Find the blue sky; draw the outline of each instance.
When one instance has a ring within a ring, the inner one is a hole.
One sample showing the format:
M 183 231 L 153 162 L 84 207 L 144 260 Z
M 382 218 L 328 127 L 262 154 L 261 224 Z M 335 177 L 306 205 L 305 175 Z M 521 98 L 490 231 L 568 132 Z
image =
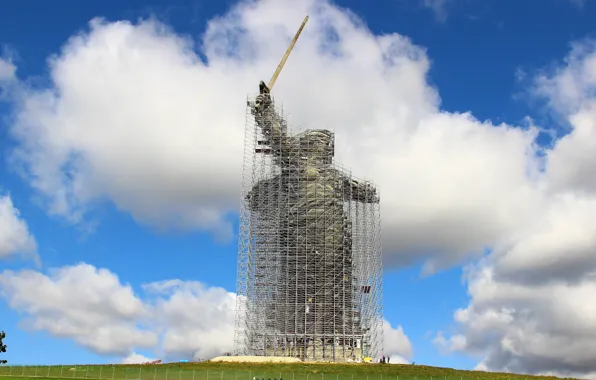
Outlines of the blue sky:
M 132 198 L 115 193 L 118 185 L 76 199 L 73 209 L 50 213 L 53 187 L 42 187 L 32 173 L 57 157 L 60 143 L 47 143 L 37 162 L 22 161 L 24 173 L 19 173 L 13 158 L 15 147 L 35 147 L 36 136 L 20 134 L 18 118 L 27 114 L 26 101 L 49 87 L 62 100 L 70 89 L 81 98 L 81 112 L 85 112 L 85 96 L 93 96 L 93 91 L 74 92 L 75 80 L 66 79 L 78 61 L 63 65 L 59 75 L 50 74 L 48 59 L 64 62 L 77 47 L 62 50 L 70 37 L 79 33 L 89 33 L 88 22 L 97 16 L 106 20 L 99 29 L 125 19 L 136 25 L 142 19 L 155 19 L 171 28 L 165 34 L 180 35 L 193 42 L 195 51 L 204 57 L 200 42 L 208 21 L 227 12 L 237 3 L 230 1 L 95 1 L 82 6 L 77 2 L 64 0 L 50 3 L 25 0 L 5 4 L 0 16 L 0 41 L 5 59 L 17 68 L 17 78 L 4 87 L 4 102 L 0 104 L 0 195 L 8 195 L 35 240 L 41 264 L 15 253 L 0 261 L 0 271 L 11 270 L 14 275 L 25 269 L 48 274 L 50 269 L 85 263 L 116 273 L 122 284 L 129 284 L 143 302 L 152 297 L 142 285 L 177 278 L 189 286 L 197 282 L 235 292 L 238 216 L 233 202 L 214 200 L 235 236 L 221 241 L 201 222 L 184 229 L 173 228 L 157 216 L 144 214 Z M 473 146 L 501 136 L 479 138 L 466 145 L 490 173 L 492 163 L 522 158 L 528 162 L 514 161 L 511 167 L 532 166 L 534 158 L 524 156 L 526 138 L 519 132 L 530 116 L 537 126 L 538 144 L 551 144 L 542 131 L 553 129 L 568 134 L 571 112 L 557 105 L 565 94 L 557 84 L 558 75 L 573 64 L 572 43 L 583 43 L 593 37 L 596 3 L 586 0 L 582 7 L 568 0 L 521 1 L 503 0 L 453 0 L 433 1 L 385 0 L 367 2 L 350 0 L 334 2 L 338 7 L 347 8 L 360 17 L 373 35 L 396 33 L 409 39 L 429 61 L 427 73 L 421 60 L 413 60 L 426 88 L 437 91 L 440 104 L 421 94 L 420 120 L 431 120 L 439 131 L 442 125 L 467 125 L 460 113 L 472 113 L 470 135 L 488 119 L 492 127 L 505 122 L 513 130 L 500 146 Z M 384 279 L 384 316 L 394 327 L 401 325 L 411 344 L 412 353 L 395 351 L 415 363 L 471 369 L 482 363 L 489 369 L 523 370 L 531 372 L 588 373 L 596 368 L 554 359 L 542 366 L 532 362 L 533 350 L 518 349 L 518 367 L 490 353 L 509 333 L 503 332 L 490 341 L 472 337 L 474 327 L 454 318 L 457 308 L 472 310 L 477 295 L 472 285 L 487 268 L 496 270 L 497 250 L 505 256 L 520 246 L 525 227 L 511 227 L 501 220 L 484 235 L 483 219 L 494 215 L 462 210 L 457 223 L 439 212 L 383 206 L 383 215 L 391 219 L 384 232 L 401 240 L 399 225 L 424 226 L 418 239 L 406 244 L 391 240 L 384 244 L 389 258 Z M 5 273 L 4 297 L 0 302 L 1 328 L 8 332 L 9 352 L 4 356 L 13 364 L 101 363 L 120 360 L 128 353 L 107 352 L 82 343 L 76 332 L 60 332 L 40 322 L 33 299 L 20 295 L 16 280 Z M 511 219 L 541 220 L 542 203 L 518 216 L 513 203 L 502 207 Z M 389 84 L 386 92 L 402 88 L 416 99 L 415 84 L 400 84 L 403 78 Z M 459 178 L 477 176 L 479 184 L 486 170 L 463 166 Z M 301 73 L 289 68 L 281 94 L 292 93 L 292 80 Z M 405 187 L 410 178 L 390 166 L 385 175 L 403 180 L 395 189 Z M 239 199 L 240 177 L 233 177 L 224 191 Z M 425 261 L 438 262 L 439 271 L 429 276 L 420 275 Z M 244 72 L 244 81 L 257 84 L 263 71 L 252 69 Z M 70 119 L 56 117 L 53 122 L 73 123 L 82 132 L 88 127 L 72 114 Z M 535 79 L 542 75 L 550 81 L 541 88 L 548 96 L 537 96 Z M 160 354 L 148 347 L 135 347 L 132 351 L 151 358 Z M 381 199 L 404 198 L 388 184 Z M 82 157 L 93 154 L 86 142 L 74 150 Z M 552 186 L 572 194 L 582 184 Z M 196 84 L 201 92 L 211 92 L 214 81 Z M 466 182 L 454 182 L 459 194 L 467 198 Z M 464 276 L 464 265 L 475 263 L 476 275 Z M 455 338 L 442 345 L 436 341 L 438 332 Z M 576 95 L 574 112 L 590 100 Z M 541 190 L 545 185 L 541 181 L 530 181 L 527 187 Z M 508 185 L 508 179 L 492 178 L 486 183 Z M 465 349 L 453 344 L 464 335 L 468 340 Z M 86 209 L 83 219 L 73 216 L 77 206 Z M 415 170 L 423 171 L 435 161 L 429 158 Z M 497 311 L 520 306 L 513 302 L 498 306 Z M 103 52 L 102 64 L 117 56 Z M 409 152 L 413 142 L 394 149 Z M 209 187 L 209 177 L 202 178 L 201 189 Z M 470 235 L 470 243 L 460 243 L 458 237 Z M 438 181 L 427 186 L 438 189 L 446 184 Z M 93 131 L 93 140 L 101 140 L 99 129 Z M 550 184 L 565 176 L 542 179 Z M 412 213 L 411 220 L 392 215 Z M 225 166 L 240 169 L 240 160 Z M 190 350 L 169 357 L 188 357 Z M 484 251 L 490 263 L 478 261 Z M 266 59 L 261 67 L 275 68 Z M 370 77 L 365 73 L 362 80 L 375 83 Z M 96 174 L 110 165 L 87 172 Z M 457 171 L 457 159 L 448 168 Z M 528 260 L 534 257 L 530 251 L 523 253 Z M 92 77 L 96 73 L 88 70 L 82 75 Z M 41 126 L 45 119 L 31 117 Z M 453 225 L 453 229 L 442 229 L 441 224 Z M 405 101 L 403 107 L 419 110 Z M 135 152 L 139 145 L 132 144 L 129 152 Z M 490 149 L 490 158 L 479 157 Z M 587 59 L 588 53 L 578 56 L 577 60 Z M 316 75 L 307 69 L 309 81 Z M 207 172 L 217 177 L 218 168 Z M 60 110 L 60 100 L 51 108 Z M 588 158 L 584 165 L 579 167 L 591 168 Z M 52 173 L 43 178 L 51 183 Z M 580 75 L 573 84 L 583 83 Z M 331 121 L 321 113 L 320 120 Z M 294 17 L 289 10 L 283 17 Z M 154 87 L 156 94 L 164 87 Z M 472 155 L 461 159 L 470 162 Z

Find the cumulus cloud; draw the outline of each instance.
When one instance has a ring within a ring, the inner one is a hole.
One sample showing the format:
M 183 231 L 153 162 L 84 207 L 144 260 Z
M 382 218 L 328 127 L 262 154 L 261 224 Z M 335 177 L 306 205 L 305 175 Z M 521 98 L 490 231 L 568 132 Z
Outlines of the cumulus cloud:
M 147 307 L 134 293 L 130 286 L 121 284 L 117 276 L 106 269 L 99 269 L 85 263 L 52 270 L 46 275 L 36 271 L 24 270 L 15 272 L 8 270 L 0 273 L 0 289 L 12 308 L 24 314 L 24 325 L 33 330 L 46 331 L 57 337 L 73 339 L 82 346 L 101 354 L 128 355 L 134 347 L 154 347 L 158 341 L 155 333 L 143 328 L 140 324 L 144 318 L 149 317 Z
M 135 294 L 129 285 L 121 283 L 117 276 L 108 270 L 82 263 L 77 265 L 53 269 L 49 275 L 27 270 L 17 272 L 7 271 L 0 274 L 0 292 L 8 301 L 12 308 L 25 314 L 25 325 L 36 330 L 46 331 L 55 336 L 72 339 L 83 347 L 100 354 L 122 356 L 124 363 L 142 363 L 153 360 L 137 353 L 136 349 L 152 349 L 156 356 L 163 358 L 185 358 L 190 359 L 209 358 L 233 350 L 234 324 L 236 295 L 218 287 L 210 287 L 198 282 L 191 281 L 171 280 L 149 283 L 142 286 L 145 294 L 142 298 Z M 394 328 L 388 321 L 384 321 L 385 353 L 395 362 L 405 362 L 412 354 L 411 345 L 401 326 Z
M 142 364 L 153 361 L 154 359 L 148 358 L 140 354 L 134 352 L 122 359 L 122 364 Z
M 569 2 L 580 9 L 584 7 L 586 0 L 569 0 Z
M 447 4 L 448 0 L 422 0 L 423 6 L 428 8 L 433 11 L 438 21 L 445 21 L 447 17 Z
M 384 351 L 385 356 L 390 358 L 390 363 L 397 364 L 407 364 L 412 356 L 412 346 L 409 339 L 404 332 L 402 326 L 392 327 L 389 321 L 383 320 L 383 327 Z
M 145 362 L 151 360 L 137 353 L 134 349 L 151 349 L 158 355 L 193 358 L 214 356 L 232 350 L 235 296 L 221 288 L 209 287 L 197 282 L 185 282 L 178 280 L 150 283 L 143 286 L 147 294 L 145 298 L 138 297 L 130 286 L 121 282 L 118 277 L 107 269 L 101 269 L 85 263 L 51 270 L 48 275 L 35 271 L 25 270 L 16 272 L 6 271 L 0 274 L 0 293 L 8 300 L 10 307 L 24 315 L 24 326 L 33 330 L 46 331 L 57 337 L 72 339 L 80 345 L 98 354 L 123 356 L 126 363 Z
M 451 336 L 447 339 L 439 337 L 436 342 L 453 351 L 462 351 L 486 356 L 482 363 L 488 370 L 502 370 L 519 373 L 551 373 L 567 376 L 580 376 L 594 371 L 594 363 L 596 307 L 592 301 L 596 285 L 595 278 L 577 283 L 556 282 L 530 286 L 512 281 L 496 280 L 493 267 L 484 267 L 476 270 L 470 280 L 469 292 L 472 300 L 468 307 L 457 311 L 455 318 L 462 328 L 461 333 Z
M 450 350 L 476 353 L 486 357 L 479 365 L 491 370 L 588 377 L 596 374 L 596 304 L 594 300 L 596 287 L 596 187 L 591 179 L 596 157 L 590 145 L 596 140 L 596 111 L 596 51 L 594 42 L 589 41 L 575 45 L 562 66 L 538 78 L 538 93 L 546 97 L 557 112 L 567 119 L 572 130 L 558 141 L 548 155 L 546 168 L 548 201 L 533 222 L 524 227 L 516 240 L 497 248 L 484 260 L 469 270 L 467 276 L 470 301 L 468 306 L 456 312 L 455 317 L 461 332 L 446 338 L 441 333 L 436 340 L 439 345 Z
M 553 191 L 567 190 L 584 192 L 592 195 L 596 193 L 596 181 L 591 174 L 593 169 L 596 165 L 596 106 L 596 40 L 585 40 L 580 42 L 573 43 L 569 54 L 565 59 L 564 64 L 542 74 L 536 80 L 535 94 L 545 98 L 554 109 L 566 118 L 573 131 L 557 141 L 556 148 L 548 155 L 548 168 L 551 185 Z
M 425 51 L 400 34 L 373 35 L 356 15 L 325 1 L 304 0 L 282 5 L 274 0 L 237 3 L 226 15 L 212 19 L 199 42 L 183 38 L 156 21 L 124 22 L 91 21 L 88 29 L 72 37 L 50 61 L 50 89 L 21 88 L 14 92 L 14 121 L 10 129 L 18 144 L 12 155 L 15 163 L 23 166 L 26 179 L 47 201 L 49 212 L 79 221 L 100 201 L 108 200 L 143 223 L 159 227 L 199 228 L 223 236 L 230 235 L 229 214 L 237 212 L 241 174 L 246 94 L 256 92 L 257 81 L 269 78 L 305 13 L 311 18 L 273 91 L 288 113 L 294 127 L 327 127 L 336 131 L 337 161 L 353 168 L 353 174 L 375 180 L 381 189 L 387 266 L 395 266 L 428 257 L 427 271 L 437 270 L 483 252 L 487 246 L 510 239 L 538 208 L 534 196 L 536 183 L 535 130 L 477 121 L 470 113 L 452 114 L 439 111 L 439 93 L 425 80 L 430 66 Z M 202 60 L 192 48 L 200 45 Z
M 581 282 L 587 274 L 596 271 L 596 198 L 592 197 L 579 196 L 569 193 L 551 198 L 551 202 L 545 211 L 542 218 L 536 221 L 532 229 L 520 240 L 504 251 L 495 251 L 491 257 L 495 268 L 495 273 L 501 278 L 515 281 L 519 283 L 568 282 Z
M 596 86 L 596 59 L 594 55 L 594 51 L 596 47 L 596 41 L 588 40 L 579 41 L 571 43 L 571 50 L 565 59 L 563 64 L 555 67 L 550 70 L 546 70 L 536 77 L 534 90 L 537 95 L 544 96 L 548 100 L 550 105 L 558 111 L 567 114 L 571 114 L 579 110 L 585 102 L 594 98 Z
M 218 287 L 210 287 L 198 282 L 184 282 L 179 280 L 163 281 L 144 285 L 145 290 L 154 295 L 159 296 L 154 302 L 152 308 L 155 327 L 161 332 L 162 340 L 162 349 L 166 354 L 186 357 L 190 359 L 208 358 L 233 350 L 234 326 L 236 295 Z
M 0 259 L 16 254 L 20 254 L 37 260 L 37 253 L 36 255 L 37 245 L 35 239 L 29 231 L 28 225 L 20 216 L 19 210 L 14 207 L 11 197 L 8 195 L 0 196 Z
M 0 58 L 0 81 L 9 81 L 15 79 L 16 68 L 14 64 L 10 61 L 5 59 Z

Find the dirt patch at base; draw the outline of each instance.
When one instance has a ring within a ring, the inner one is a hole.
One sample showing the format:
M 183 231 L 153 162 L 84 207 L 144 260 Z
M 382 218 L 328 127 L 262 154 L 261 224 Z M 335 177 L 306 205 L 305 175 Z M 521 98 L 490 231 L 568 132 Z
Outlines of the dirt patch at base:
M 276 357 L 254 356 L 220 356 L 214 358 L 209 361 L 214 362 L 231 362 L 254 363 L 300 363 L 303 361 L 299 359 L 291 357 Z

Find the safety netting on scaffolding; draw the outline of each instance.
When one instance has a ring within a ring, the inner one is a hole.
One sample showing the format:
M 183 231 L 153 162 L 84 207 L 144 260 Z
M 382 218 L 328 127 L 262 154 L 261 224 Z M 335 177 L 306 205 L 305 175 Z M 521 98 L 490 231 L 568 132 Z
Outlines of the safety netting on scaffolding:
M 235 349 L 237 355 L 288 356 L 310 361 L 359 361 L 366 357 L 379 357 L 382 351 L 382 275 L 379 191 L 373 183 L 353 178 L 350 171 L 334 162 L 334 133 L 325 129 L 311 129 L 292 135 L 281 111 L 276 108 L 270 93 L 264 92 L 247 102 L 245 150 L 239 244 Z

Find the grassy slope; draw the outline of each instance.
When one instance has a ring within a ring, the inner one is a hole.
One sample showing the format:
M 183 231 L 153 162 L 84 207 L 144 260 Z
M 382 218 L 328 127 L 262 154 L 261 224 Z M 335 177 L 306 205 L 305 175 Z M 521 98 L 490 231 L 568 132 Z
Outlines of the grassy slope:
M 456 370 L 449 368 L 432 367 L 419 365 L 340 364 L 307 363 L 287 364 L 243 363 L 205 363 L 177 363 L 161 365 L 114 365 L 99 366 L 95 365 L 81 366 L 67 366 L 11 367 L 0 366 L 1 380 L 20 380 L 24 378 L 50 378 L 54 377 L 147 380 L 251 380 L 255 377 L 267 380 L 277 380 L 281 377 L 285 380 L 442 380 L 530 379 L 549 379 L 545 377 Z M 21 376 L 15 377 L 15 373 Z

